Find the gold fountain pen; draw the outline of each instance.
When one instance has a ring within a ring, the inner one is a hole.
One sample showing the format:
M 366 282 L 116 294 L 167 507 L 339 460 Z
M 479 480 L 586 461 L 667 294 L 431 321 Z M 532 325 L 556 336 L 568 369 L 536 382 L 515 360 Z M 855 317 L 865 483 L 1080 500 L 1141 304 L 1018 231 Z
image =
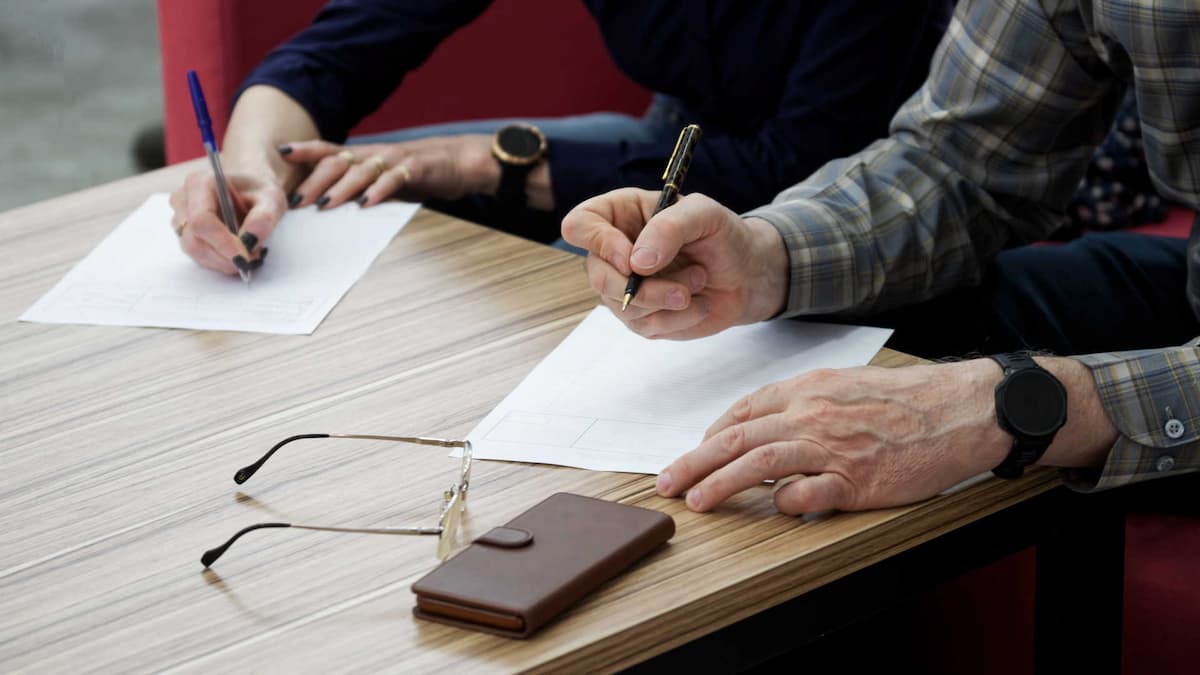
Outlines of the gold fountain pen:
M 667 166 L 662 177 L 664 185 L 653 214 L 658 213 L 675 203 L 691 162 L 694 150 L 702 134 L 699 125 L 692 124 L 685 127 L 680 134 Z M 626 286 L 622 304 L 622 311 L 625 311 L 639 290 L 643 278 L 635 272 L 630 276 Z

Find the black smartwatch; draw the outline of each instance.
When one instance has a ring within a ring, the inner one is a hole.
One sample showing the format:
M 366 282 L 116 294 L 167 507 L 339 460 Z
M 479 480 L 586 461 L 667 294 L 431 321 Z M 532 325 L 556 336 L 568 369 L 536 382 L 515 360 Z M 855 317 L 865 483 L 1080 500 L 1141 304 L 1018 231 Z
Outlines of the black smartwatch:
M 514 124 L 499 129 L 494 136 L 492 147 L 492 153 L 501 166 L 501 176 L 497 194 L 499 201 L 505 208 L 516 211 L 524 208 L 527 202 L 526 184 L 529 173 L 547 154 L 548 145 L 545 135 L 535 126 L 522 124 Z
M 1034 464 L 1043 454 L 1067 419 L 1067 397 L 1065 389 L 1058 379 L 1040 366 L 1026 353 L 1017 352 L 990 356 L 1003 369 L 1004 377 L 995 389 L 995 406 L 998 424 L 1014 438 L 1013 446 L 1005 460 L 993 470 L 994 475 L 1006 479 L 1016 479 L 1022 475 L 1025 467 Z

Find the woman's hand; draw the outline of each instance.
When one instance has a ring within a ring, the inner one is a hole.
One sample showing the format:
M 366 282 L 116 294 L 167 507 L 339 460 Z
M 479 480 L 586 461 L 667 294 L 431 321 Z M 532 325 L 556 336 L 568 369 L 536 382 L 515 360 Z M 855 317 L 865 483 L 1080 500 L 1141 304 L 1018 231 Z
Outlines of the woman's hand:
M 174 211 L 171 226 L 179 237 L 181 247 L 194 261 L 207 268 L 230 275 L 237 273 L 239 268 L 247 271 L 257 268 L 266 252 L 264 244 L 286 210 L 283 188 L 274 180 L 250 173 L 232 172 L 226 174 L 240 226 L 238 235 L 232 234 L 222 219 L 214 175 L 208 166 L 188 174 L 183 185 L 170 194 L 170 203 Z
M 291 142 L 280 146 L 278 151 L 288 163 L 307 170 L 308 174 L 295 190 L 289 203 L 294 207 L 316 204 L 320 208 L 331 208 L 356 199 L 363 206 L 370 206 L 394 196 L 413 201 L 428 199 L 456 200 L 468 194 L 495 194 L 500 178 L 500 167 L 491 153 L 492 136 L 483 134 L 464 135 L 435 137 L 400 143 L 343 146 L 319 140 Z

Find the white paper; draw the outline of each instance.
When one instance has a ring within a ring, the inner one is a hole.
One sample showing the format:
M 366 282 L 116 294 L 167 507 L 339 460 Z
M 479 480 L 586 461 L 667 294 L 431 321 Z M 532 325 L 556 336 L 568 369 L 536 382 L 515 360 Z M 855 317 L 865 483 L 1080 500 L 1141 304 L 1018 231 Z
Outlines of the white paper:
M 32 322 L 165 327 L 310 335 L 395 235 L 406 225 L 420 205 L 388 202 L 364 210 L 353 203 L 323 212 L 312 207 L 287 212 L 266 244 L 270 253 L 248 286 L 238 278 L 203 269 L 184 254 L 170 226 L 171 211 L 166 194 L 155 194 L 139 207 L 19 319 Z
M 740 398 L 770 383 L 787 379 L 817 368 L 863 366 L 873 358 L 892 332 L 885 329 L 790 321 L 775 321 L 729 329 L 715 336 L 691 341 L 660 341 L 644 339 L 627 329 L 607 308 L 598 307 L 563 341 L 469 434 L 475 458 L 555 464 L 597 470 L 654 474 L 701 441 L 705 429 Z

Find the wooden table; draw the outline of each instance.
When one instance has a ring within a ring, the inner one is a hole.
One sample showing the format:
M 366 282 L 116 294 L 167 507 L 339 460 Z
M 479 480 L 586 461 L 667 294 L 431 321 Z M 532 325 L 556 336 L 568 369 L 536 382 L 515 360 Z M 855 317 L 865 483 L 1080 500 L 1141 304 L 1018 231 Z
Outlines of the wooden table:
M 700 515 L 654 494 L 652 477 L 508 463 L 476 463 L 466 535 L 481 533 L 556 491 L 569 491 L 661 510 L 676 518 L 677 533 L 669 546 L 591 596 L 530 641 L 515 641 L 414 620 L 409 585 L 436 565 L 434 539 L 272 531 L 247 537 L 211 570 L 203 571 L 198 556 L 248 523 L 274 520 L 384 526 L 433 520 L 458 463 L 439 450 L 371 442 L 317 441 L 292 447 L 244 487 L 233 484 L 232 473 L 286 435 L 309 432 L 405 433 L 461 437 L 576 325 L 595 304 L 577 257 L 423 210 L 310 337 L 18 323 L 14 320 L 149 194 L 179 185 L 187 164 L 0 214 L 0 350 L 0 423 L 0 670 L 208 671 L 395 670 L 427 672 L 442 667 L 503 671 L 622 668 L 674 648 L 1056 486 L 1054 473 L 1039 470 L 1017 482 L 992 481 L 914 506 L 804 521 L 775 514 L 767 488 L 748 491 L 712 514 Z M 901 366 L 909 357 L 886 351 L 875 362 Z

